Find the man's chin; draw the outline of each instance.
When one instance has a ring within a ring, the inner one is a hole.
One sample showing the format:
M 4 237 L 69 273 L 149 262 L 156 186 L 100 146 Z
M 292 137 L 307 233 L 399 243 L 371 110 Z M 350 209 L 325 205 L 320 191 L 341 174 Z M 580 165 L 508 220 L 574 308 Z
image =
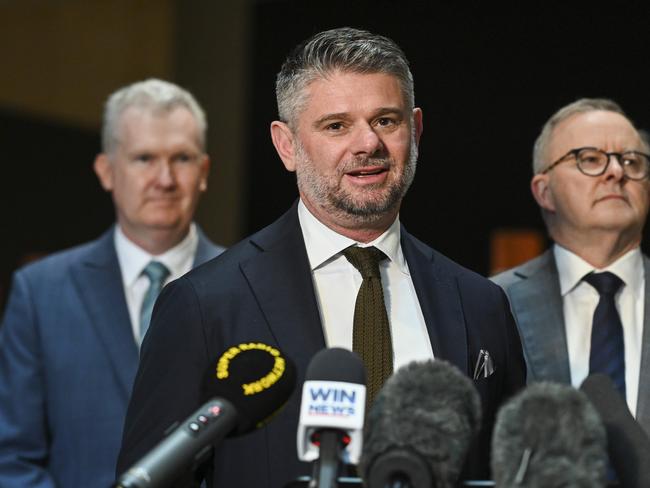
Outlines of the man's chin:
M 365 217 L 371 217 L 376 216 L 379 218 L 383 215 L 393 213 L 399 206 L 401 200 L 401 196 L 395 194 L 398 192 L 387 192 L 385 191 L 378 195 L 364 195 L 363 198 L 353 198 L 350 194 L 339 198 L 332 198 L 331 202 L 334 207 L 352 216 Z
M 379 201 L 366 201 L 360 202 L 340 201 L 335 203 L 335 207 L 342 212 L 354 219 L 358 219 L 363 222 L 371 222 L 378 221 L 384 218 L 388 215 L 395 213 L 398 206 L 398 202 Z
M 162 217 L 153 217 L 145 221 L 144 225 L 152 231 L 167 232 L 172 232 L 181 230 L 184 226 L 189 227 L 189 221 L 187 224 L 184 219 L 183 219 L 178 216 L 166 216 Z

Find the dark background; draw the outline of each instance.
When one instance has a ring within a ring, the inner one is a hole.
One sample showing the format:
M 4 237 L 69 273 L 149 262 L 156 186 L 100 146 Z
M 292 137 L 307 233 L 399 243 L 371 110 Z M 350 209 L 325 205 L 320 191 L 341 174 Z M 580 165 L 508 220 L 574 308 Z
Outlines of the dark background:
M 545 121 L 560 107 L 581 97 L 609 97 L 619 102 L 638 125 L 650 128 L 650 105 L 647 62 L 650 37 L 648 9 L 618 8 L 614 13 L 581 8 L 577 5 L 556 7 L 551 3 L 527 4 L 527 11 L 496 10 L 494 2 L 356 2 L 349 0 L 298 5 L 286 2 L 263 2 L 256 8 L 251 101 L 250 141 L 267 141 L 250 145 L 248 163 L 250 168 L 248 230 L 253 231 L 279 215 L 295 198 L 294 176 L 282 173 L 268 136 L 268 122 L 276 115 L 272 90 L 274 77 L 287 51 L 300 40 L 323 29 L 346 25 L 364 28 L 389 36 L 402 47 L 410 61 L 415 81 L 416 104 L 424 110 L 424 127 L 416 179 L 404 203 L 400 217 L 412 233 L 468 267 L 484 274 L 488 273 L 488 243 L 491 232 L 499 228 L 544 228 L 530 190 L 532 145 Z M 341 25 L 342 11 L 347 21 Z
M 607 10 L 573 3 L 528 3 L 514 10 L 486 2 L 331 1 L 325 2 L 277 1 L 255 1 L 250 8 L 251 22 L 246 90 L 245 159 L 246 177 L 240 190 L 244 207 L 241 237 L 262 227 L 283 213 L 297 196 L 294 176 L 285 171 L 270 142 L 269 123 L 276 117 L 274 78 L 286 53 L 301 40 L 323 29 L 348 25 L 391 36 L 403 49 L 410 61 L 415 83 L 416 104 L 424 110 L 424 132 L 421 142 L 417 177 L 402 207 L 401 218 L 412 233 L 464 265 L 483 274 L 489 273 L 489 241 L 491 233 L 502 228 L 543 229 L 538 210 L 529 192 L 532 145 L 543 123 L 556 109 L 581 97 L 607 97 L 618 101 L 640 127 L 650 128 L 650 101 L 647 64 L 650 45 L 649 6 L 610 5 Z M 0 109 L 0 142 L 4 169 L 0 184 L 4 236 L 0 270 L 0 306 L 12 272 L 29 253 L 48 253 L 97 237 L 113 220 L 112 203 L 96 181 L 91 162 L 99 149 L 99 133 Z M 208 113 L 209 119 L 230 117 L 228 113 Z M 217 40 L 220 32 L 209 32 Z

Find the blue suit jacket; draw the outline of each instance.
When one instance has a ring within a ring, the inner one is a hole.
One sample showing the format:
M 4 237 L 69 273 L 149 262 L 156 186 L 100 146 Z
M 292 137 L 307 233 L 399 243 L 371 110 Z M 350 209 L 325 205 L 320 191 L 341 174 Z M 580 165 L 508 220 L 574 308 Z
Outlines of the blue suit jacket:
M 43 259 L 16 272 L 0 332 L 0 486 L 4 488 L 19 487 L 52 487 L 107 488 L 114 480 L 114 468 L 120 442 L 124 417 L 138 362 L 138 350 L 133 336 L 111 229 L 97 240 Z M 202 263 L 223 251 L 200 233 L 195 263 Z
M 562 300 L 558 271 L 552 250 L 548 250 L 540 256 L 519 266 L 493 277 L 493 281 L 503 287 L 509 298 L 514 316 L 519 328 L 528 369 L 528 382 L 552 381 L 571 385 L 571 376 Z M 645 255 L 643 259 L 646 281 L 643 326 L 643 335 L 636 418 L 645 431 L 650 435 L 650 361 L 650 287 L 648 283 L 650 276 L 650 260 Z
M 308 363 L 314 354 L 326 346 L 305 246 L 295 207 L 273 224 L 241 242 L 217 258 L 194 270 L 163 290 L 154 310 L 152 323 L 143 345 L 141 361 L 125 425 L 123 444 L 117 470 L 122 473 L 159 442 L 170 425 L 185 418 L 203 402 L 203 379 L 207 369 L 214 367 L 213 361 L 228 346 L 247 341 L 259 341 L 277 346 L 298 366 L 297 388 L 285 407 L 265 428 L 239 438 L 229 439 L 216 449 L 209 467 L 215 471 L 207 476 L 213 487 L 279 488 L 298 475 L 309 474 L 310 466 L 297 460 L 296 437 L 301 387 Z M 470 474 L 485 475 L 490 429 L 498 403 L 525 383 L 525 365 L 517 332 L 503 291 L 485 279 L 459 266 L 412 237 L 402 228 L 402 246 L 428 329 L 435 356 L 450 361 L 470 376 L 480 349 L 488 349 L 496 362 L 495 374 L 476 383 L 482 395 L 486 427 L 480 446 L 485 450 Z

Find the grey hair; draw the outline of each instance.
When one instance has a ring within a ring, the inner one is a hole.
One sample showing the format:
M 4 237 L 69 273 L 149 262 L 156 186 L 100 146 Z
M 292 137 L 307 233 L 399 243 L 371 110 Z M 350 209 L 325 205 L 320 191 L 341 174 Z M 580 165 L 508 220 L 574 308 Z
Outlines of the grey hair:
M 205 113 L 196 100 L 189 92 L 174 84 L 166 81 L 151 78 L 146 80 L 128 85 L 112 93 L 107 99 L 104 110 L 102 132 L 102 149 L 104 153 L 112 153 L 119 143 L 118 134 L 119 120 L 124 111 L 131 107 L 135 107 L 148 110 L 152 112 L 160 112 L 165 113 L 179 107 L 187 109 L 194 117 L 198 127 L 199 144 L 202 150 L 205 150 L 207 123 Z
M 637 129 L 637 131 L 639 135 L 643 149 L 646 153 L 650 152 L 650 133 L 648 130 L 644 129 Z
M 276 94 L 279 118 L 294 130 L 297 118 L 306 101 L 305 88 L 314 80 L 327 77 L 331 72 L 338 71 L 364 74 L 377 73 L 389 74 L 398 78 L 409 112 L 414 108 L 414 85 L 408 62 L 401 48 L 391 39 L 362 30 L 345 27 L 320 32 L 296 47 L 286 58 L 276 79 Z
M 621 107 L 615 102 L 609 99 L 601 98 L 582 98 L 563 107 L 553 114 L 550 118 L 544 125 L 540 134 L 535 142 L 533 152 L 533 174 L 540 174 L 548 163 L 544 160 L 547 156 L 546 152 L 554 129 L 560 123 L 576 114 L 594 111 L 606 111 L 618 113 L 629 119 Z

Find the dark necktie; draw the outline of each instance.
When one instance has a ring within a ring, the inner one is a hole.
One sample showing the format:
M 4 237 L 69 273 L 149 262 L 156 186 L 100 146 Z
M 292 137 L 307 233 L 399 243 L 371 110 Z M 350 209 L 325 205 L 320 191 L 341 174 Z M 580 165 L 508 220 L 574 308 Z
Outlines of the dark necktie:
M 143 340 L 150 324 L 152 311 L 155 301 L 163 286 L 166 279 L 170 272 L 165 265 L 157 261 L 150 261 L 142 272 L 149 279 L 150 283 L 149 287 L 146 292 L 142 303 L 140 315 L 140 343 Z
M 589 273 L 583 279 L 597 290 L 600 295 L 600 299 L 594 313 L 591 340 L 589 373 L 602 373 L 608 375 L 621 393 L 622 397 L 626 398 L 624 344 L 622 324 L 615 303 L 615 294 L 623 284 L 622 280 L 612 272 Z
M 363 280 L 356 299 L 353 326 L 353 351 L 361 356 L 367 371 L 367 406 L 371 405 L 376 395 L 392 372 L 393 363 L 391 339 L 389 323 L 385 305 L 379 267 L 379 262 L 386 257 L 381 251 L 374 247 L 363 248 L 359 247 L 350 247 L 343 251 L 346 258 L 360 273 Z

